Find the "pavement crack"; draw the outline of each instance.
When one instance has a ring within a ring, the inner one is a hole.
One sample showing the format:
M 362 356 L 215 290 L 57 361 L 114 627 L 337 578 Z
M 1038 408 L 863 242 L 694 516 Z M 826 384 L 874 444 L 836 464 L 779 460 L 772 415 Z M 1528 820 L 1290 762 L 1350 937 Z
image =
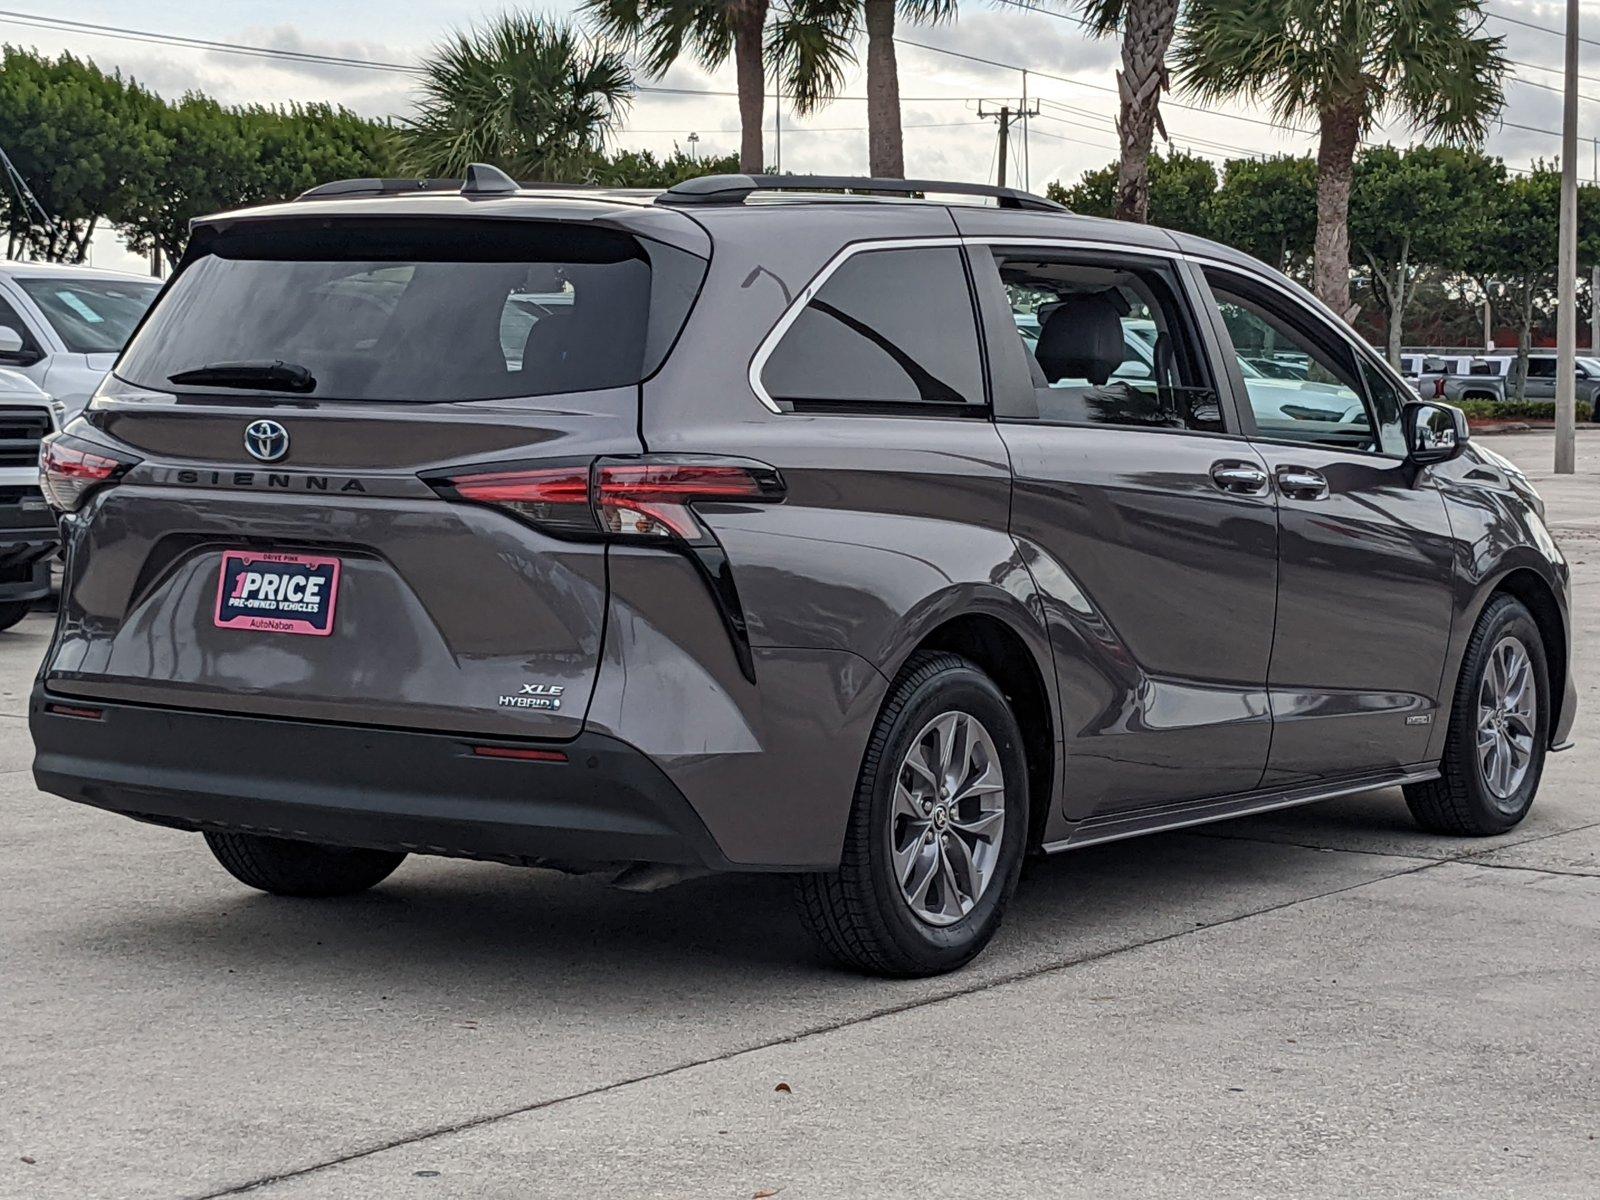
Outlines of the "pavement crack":
M 1455 859 L 1426 859 L 1414 866 L 1115 947 L 994 977 L 935 995 L 885 1007 L 847 1019 L 825 1023 L 718 1054 L 678 1063 L 597 1086 L 411 1133 L 307 1165 L 194 1196 L 190 1200 L 218 1200 L 267 1188 L 394 1150 L 469 1131 L 571 1102 L 603 1095 L 639 1084 L 665 1079 L 698 1068 L 732 1061 L 755 1053 L 799 1043 L 822 1036 L 1109 959 L 1135 951 L 1157 946 L 1436 868 Z

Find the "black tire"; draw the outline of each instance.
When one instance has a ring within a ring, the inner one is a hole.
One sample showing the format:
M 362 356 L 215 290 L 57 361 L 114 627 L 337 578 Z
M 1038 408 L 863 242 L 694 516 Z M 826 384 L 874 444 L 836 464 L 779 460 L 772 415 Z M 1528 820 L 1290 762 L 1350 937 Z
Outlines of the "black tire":
M 403 852 L 337 847 L 237 832 L 205 832 L 205 840 L 219 863 L 235 878 L 252 887 L 275 895 L 317 898 L 347 896 L 366 891 L 390 875 L 407 856 Z
M 865 972 L 898 977 L 928 976 L 957 969 L 973 959 L 994 936 L 1018 880 L 1027 838 L 1029 814 L 1026 763 L 1021 733 L 1011 708 L 996 685 L 980 670 L 955 654 L 922 652 L 913 656 L 895 682 L 873 730 L 861 768 L 838 871 L 800 876 L 795 890 L 801 920 L 826 953 L 843 964 Z M 930 721 L 950 711 L 974 717 L 992 740 L 1003 776 L 1004 819 L 988 884 L 970 910 L 952 923 L 935 927 L 915 915 L 893 873 L 891 845 L 896 778 L 911 747 Z
M 1548 666 L 1540 631 L 1526 607 L 1512 596 L 1493 597 L 1480 616 L 1466 650 L 1454 698 L 1439 780 L 1405 786 L 1405 799 L 1417 823 L 1428 832 L 1459 836 L 1492 836 L 1512 829 L 1528 814 L 1539 784 L 1548 744 L 1551 698 Z M 1519 785 L 1505 797 L 1497 796 L 1486 783 L 1477 748 L 1480 690 L 1493 650 L 1509 637 L 1519 642 L 1530 660 L 1536 690 L 1534 732 L 1525 774 Z
M 8 630 L 16 625 L 21 621 L 32 611 L 34 601 L 14 601 L 0 603 L 0 631 Z

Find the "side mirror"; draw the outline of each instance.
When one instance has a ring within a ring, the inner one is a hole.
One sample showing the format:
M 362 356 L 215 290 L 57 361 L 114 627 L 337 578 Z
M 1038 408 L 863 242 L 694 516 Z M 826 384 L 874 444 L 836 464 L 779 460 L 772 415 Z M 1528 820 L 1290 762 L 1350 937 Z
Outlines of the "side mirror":
M 1403 427 L 1410 461 L 1420 465 L 1429 465 L 1450 461 L 1463 453 L 1470 438 L 1466 414 L 1456 406 L 1430 401 L 1406 403 L 1403 412 Z
M 12 366 L 29 366 L 41 360 L 45 355 L 36 348 L 26 348 L 22 335 L 14 327 L 0 325 L 0 362 Z

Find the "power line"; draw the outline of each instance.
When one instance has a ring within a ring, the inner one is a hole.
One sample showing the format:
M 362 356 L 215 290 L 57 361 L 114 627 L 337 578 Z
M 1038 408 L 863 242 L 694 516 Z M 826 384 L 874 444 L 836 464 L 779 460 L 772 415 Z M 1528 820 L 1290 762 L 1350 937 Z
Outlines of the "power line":
M 294 62 L 310 65 L 346 67 L 417 76 L 423 69 L 417 65 L 197 38 L 0 9 L 0 22 L 35 28 L 122 40 Z M 663 95 L 707 96 L 733 98 L 739 94 L 733 90 L 636 85 L 634 91 Z M 901 96 L 904 103 L 972 103 L 983 97 L 941 95 L 937 96 Z M 865 102 L 867 96 L 839 95 L 830 100 Z
M 1491 18 L 1522 27 L 1564 38 L 1566 33 L 1562 30 L 1523 19 L 1512 17 L 1493 11 L 1489 11 L 1484 14 Z M 1578 42 L 1590 45 L 1600 46 L 1600 40 L 1579 36 Z

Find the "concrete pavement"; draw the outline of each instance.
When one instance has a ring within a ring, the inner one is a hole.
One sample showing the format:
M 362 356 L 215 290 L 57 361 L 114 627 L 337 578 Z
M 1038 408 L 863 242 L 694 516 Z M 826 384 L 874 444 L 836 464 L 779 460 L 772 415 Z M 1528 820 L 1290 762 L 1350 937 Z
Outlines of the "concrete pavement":
M 543 872 L 415 858 L 373 894 L 343 902 L 274 901 L 234 884 L 194 839 L 42 797 L 31 786 L 22 705 L 49 626 L 37 616 L 0 641 L 0 1197 L 396 1197 L 866 1196 L 1593 1196 L 1600 1187 L 1600 958 L 1600 749 L 1580 724 L 1578 748 L 1551 760 L 1535 812 L 1509 836 L 1470 844 L 1418 834 L 1394 791 L 1072 854 L 1031 867 L 1002 936 L 972 969 L 942 980 L 895 984 L 834 973 L 811 959 L 776 878 L 707 879 L 642 897 Z M 1600 436 L 1584 433 L 1579 478 L 1546 483 L 1553 525 L 1575 564 L 1581 722 L 1600 710 L 1591 664 L 1600 641 Z M 1532 472 L 1551 459 L 1548 434 L 1493 439 Z

